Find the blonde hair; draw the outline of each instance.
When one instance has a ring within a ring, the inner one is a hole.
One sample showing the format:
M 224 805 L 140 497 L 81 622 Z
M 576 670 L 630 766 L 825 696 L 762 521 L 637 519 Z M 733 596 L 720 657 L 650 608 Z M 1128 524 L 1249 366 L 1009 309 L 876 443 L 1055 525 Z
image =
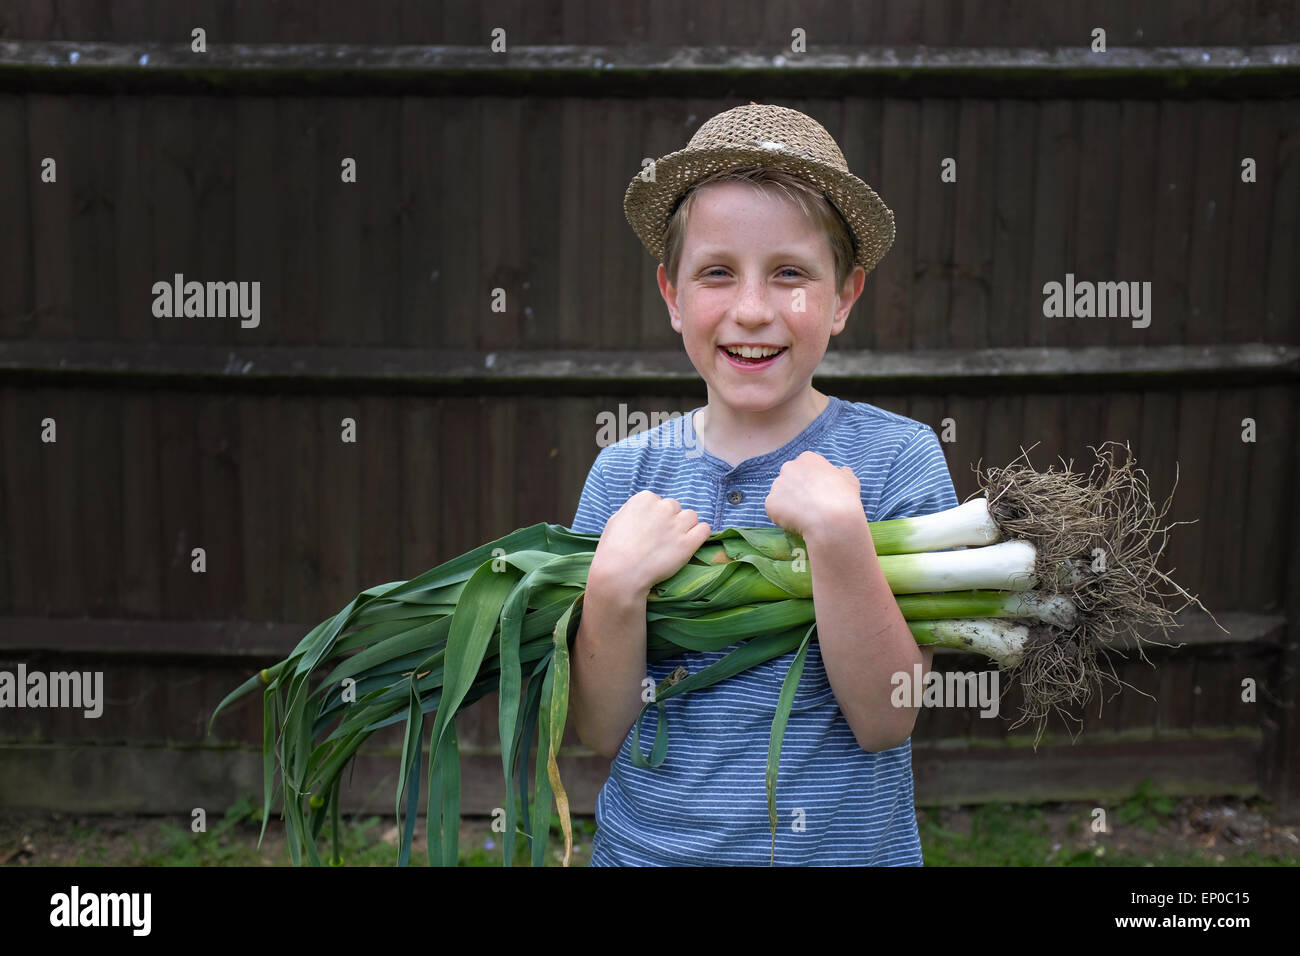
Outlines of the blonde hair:
M 795 202 L 809 219 L 828 236 L 833 259 L 836 291 L 843 286 L 854 265 L 855 253 L 852 235 L 844 219 L 821 190 L 804 179 L 784 171 L 761 165 L 747 165 L 718 171 L 695 183 L 679 201 L 670 218 L 664 237 L 664 265 L 670 281 L 675 287 L 687 227 L 694 198 L 701 187 L 721 182 L 746 182 L 759 189 L 769 188 L 778 191 Z

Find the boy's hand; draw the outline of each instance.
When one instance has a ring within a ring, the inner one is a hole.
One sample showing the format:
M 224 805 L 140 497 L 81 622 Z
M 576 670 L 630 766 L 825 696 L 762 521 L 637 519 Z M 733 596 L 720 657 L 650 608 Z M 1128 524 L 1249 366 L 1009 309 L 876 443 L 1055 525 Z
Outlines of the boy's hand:
M 695 510 L 682 508 L 675 499 L 663 497 L 644 489 L 631 497 L 607 522 L 592 560 L 589 577 L 597 577 L 628 593 L 645 597 L 652 587 L 679 571 L 703 544 L 711 532 L 709 525 L 699 520 Z
M 773 483 L 765 503 L 767 515 L 778 526 L 801 535 L 806 541 L 832 529 L 838 523 L 866 518 L 861 502 L 860 481 L 849 466 L 836 467 L 820 454 L 805 450 L 798 457 L 783 464 L 777 479 Z

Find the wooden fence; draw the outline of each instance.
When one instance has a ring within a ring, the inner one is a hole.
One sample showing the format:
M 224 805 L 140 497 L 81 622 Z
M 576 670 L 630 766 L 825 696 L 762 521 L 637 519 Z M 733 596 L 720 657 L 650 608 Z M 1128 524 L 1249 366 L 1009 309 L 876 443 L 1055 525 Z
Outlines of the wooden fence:
M 0 669 L 103 670 L 107 703 L 98 720 L 65 710 L 0 710 L 0 806 L 173 813 L 260 793 L 261 698 L 240 703 L 207 736 L 206 721 L 223 694 L 369 585 L 405 578 L 524 524 L 570 521 L 596 447 L 597 414 L 618 408 L 685 411 L 706 401 L 653 284 L 653 266 L 622 216 L 621 195 L 643 160 L 680 148 L 709 115 L 756 98 L 817 117 L 895 212 L 899 233 L 814 380 L 821 390 L 956 430 L 944 447 L 960 497 L 974 491 L 971 464 L 1009 461 L 1025 446 L 1043 464 L 1107 440 L 1128 441 L 1159 492 L 1177 484 L 1175 533 L 1168 561 L 1230 633 L 1188 615 L 1183 648 L 1117 663 L 1128 690 L 1090 714 L 1077 744 L 1058 731 L 1040 746 L 971 710 L 924 710 L 912 738 L 918 802 L 1120 798 L 1146 776 L 1171 793 L 1266 793 L 1289 815 L 1299 814 L 1300 512 L 1295 499 L 1299 386 L 1300 28 L 1293 4 L 1208 2 L 1143 12 L 1126 3 L 1075 4 L 1050 21 L 1029 5 L 889 2 L 839 12 L 836 4 L 551 3 L 433 4 L 42 3 L 31 0 L 0 16 Z M 1151 282 L 1152 320 L 1044 318 L 1043 284 L 1066 279 Z M 155 317 L 153 284 L 185 280 L 260 282 L 260 319 Z M 494 698 L 462 719 L 466 812 L 487 813 L 501 801 Z M 345 808 L 389 811 L 401 739 L 385 732 L 363 753 Z M 608 766 L 570 735 L 561 766 L 575 809 L 590 813 Z M 955 652 L 937 658 L 943 669 L 981 666 Z M 1109 54 L 1089 50 L 1095 26 L 1108 30 Z M 209 53 L 190 51 L 193 28 L 205 28 Z M 356 159 L 357 183 L 340 181 L 342 158 Z M 790 53 L 794 28 L 806 30 L 808 53 Z M 356 420 L 358 441 L 340 442 L 342 419 Z M 957 183 L 939 179 L 945 157 L 957 160 Z M 190 571 L 192 548 L 205 549 L 206 573 Z M 489 50 L 495 28 L 506 30 L 507 53 Z

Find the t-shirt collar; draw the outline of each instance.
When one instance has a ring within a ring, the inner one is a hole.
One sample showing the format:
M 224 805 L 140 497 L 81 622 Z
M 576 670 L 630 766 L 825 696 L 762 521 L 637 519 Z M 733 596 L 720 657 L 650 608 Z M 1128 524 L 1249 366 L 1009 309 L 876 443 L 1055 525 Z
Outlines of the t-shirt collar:
M 710 453 L 700 444 L 694 428 L 694 414 L 705 406 L 699 406 L 691 410 L 686 417 L 691 446 L 699 451 L 701 460 L 710 464 L 714 469 L 726 474 L 741 474 L 758 473 L 767 471 L 778 472 L 781 465 L 797 456 L 815 442 L 826 429 L 831 426 L 839 413 L 842 401 L 833 395 L 828 395 L 827 405 L 805 429 L 784 445 L 768 453 L 744 459 L 734 467 L 728 462 Z

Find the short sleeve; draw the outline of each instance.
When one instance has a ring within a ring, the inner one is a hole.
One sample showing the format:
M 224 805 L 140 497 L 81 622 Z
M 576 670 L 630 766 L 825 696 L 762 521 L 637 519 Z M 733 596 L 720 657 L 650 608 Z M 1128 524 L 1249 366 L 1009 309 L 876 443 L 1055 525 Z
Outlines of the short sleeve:
M 887 476 L 879 501 L 876 520 L 885 520 L 926 515 L 952 508 L 958 504 L 956 493 L 941 446 L 933 429 L 922 424 L 898 454 Z
M 602 450 L 589 471 L 570 530 L 582 534 L 602 534 L 606 523 L 617 509 L 611 507 L 609 489 L 606 482 Z

